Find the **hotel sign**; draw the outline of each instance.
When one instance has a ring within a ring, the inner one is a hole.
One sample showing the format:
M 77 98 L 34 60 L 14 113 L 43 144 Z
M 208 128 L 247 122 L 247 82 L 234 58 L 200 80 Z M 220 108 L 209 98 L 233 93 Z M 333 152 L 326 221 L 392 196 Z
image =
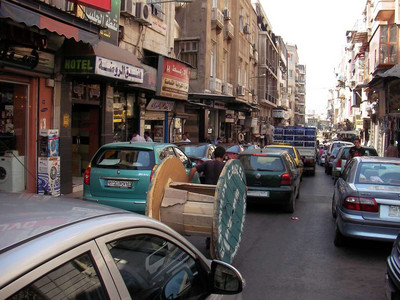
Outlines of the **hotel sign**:
M 63 71 L 67 73 L 94 74 L 101 75 L 106 77 L 128 81 L 134 83 L 143 83 L 144 72 L 142 68 L 137 67 L 124 63 L 105 58 L 98 56 L 92 56 L 88 57 L 69 57 L 65 58 L 63 67 Z
M 178 99 L 187 100 L 188 96 L 189 84 L 190 71 L 189 66 L 181 62 L 161 56 L 160 56 L 159 60 L 158 69 L 158 74 L 157 95 L 165 97 Z

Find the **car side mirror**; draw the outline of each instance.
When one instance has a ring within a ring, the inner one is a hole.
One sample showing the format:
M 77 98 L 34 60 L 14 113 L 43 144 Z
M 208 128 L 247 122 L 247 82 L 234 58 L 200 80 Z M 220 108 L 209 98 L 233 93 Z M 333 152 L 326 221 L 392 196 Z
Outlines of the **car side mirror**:
M 222 261 L 217 260 L 213 260 L 211 264 L 210 282 L 211 284 L 211 293 L 218 294 L 236 294 L 240 293 L 243 289 L 244 285 L 244 280 L 238 270 L 229 264 Z

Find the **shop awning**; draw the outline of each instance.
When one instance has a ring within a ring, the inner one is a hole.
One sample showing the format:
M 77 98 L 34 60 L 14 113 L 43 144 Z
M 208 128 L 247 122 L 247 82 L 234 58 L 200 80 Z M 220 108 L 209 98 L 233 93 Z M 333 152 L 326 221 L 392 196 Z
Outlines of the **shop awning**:
M 141 63 L 135 55 L 127 50 L 123 49 L 119 47 L 104 41 L 100 40 L 97 44 L 92 47 L 93 53 L 94 55 L 103 57 L 117 61 L 119 61 L 130 65 L 138 67 L 142 67 Z
M 368 86 L 371 87 L 375 85 L 381 81 L 382 79 L 392 77 L 396 78 L 400 78 L 400 64 L 396 64 L 396 65 L 389 69 L 384 72 L 376 74 L 372 80 L 368 83 Z
M 34 26 L 40 29 L 49 31 L 65 37 L 68 39 L 73 39 L 76 41 L 81 41 L 86 43 L 95 44 L 99 41 L 98 34 L 100 27 L 77 17 L 68 14 L 48 5 L 35 3 L 34 1 L 28 1 L 24 2 L 25 7 L 5 0 L 0 0 L 0 18 L 7 18 L 30 27 Z M 63 18 L 56 16 L 61 14 L 66 19 L 72 19 L 70 20 L 63 20 Z M 82 24 L 87 30 L 80 28 L 78 24 Z M 76 24 L 75 26 L 70 25 L 67 23 Z M 58 14 L 54 15 L 56 11 Z

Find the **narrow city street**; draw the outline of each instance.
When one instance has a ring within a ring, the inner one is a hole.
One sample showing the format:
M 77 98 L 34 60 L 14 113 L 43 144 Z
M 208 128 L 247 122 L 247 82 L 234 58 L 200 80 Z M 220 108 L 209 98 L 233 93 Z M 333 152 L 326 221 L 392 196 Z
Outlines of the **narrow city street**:
M 295 214 L 288 214 L 283 212 L 277 207 L 249 204 L 247 211 L 244 233 L 240 249 L 234 263 L 246 280 L 246 287 L 244 291 L 244 299 L 385 299 L 385 277 L 386 265 L 385 261 L 391 250 L 392 243 L 384 243 L 361 241 L 353 241 L 349 246 L 342 248 L 335 247 L 333 243 L 334 229 L 334 221 L 331 215 L 331 200 L 333 189 L 333 180 L 324 173 L 323 167 L 317 166 L 315 177 L 304 177 L 301 187 L 301 194 L 296 205 Z

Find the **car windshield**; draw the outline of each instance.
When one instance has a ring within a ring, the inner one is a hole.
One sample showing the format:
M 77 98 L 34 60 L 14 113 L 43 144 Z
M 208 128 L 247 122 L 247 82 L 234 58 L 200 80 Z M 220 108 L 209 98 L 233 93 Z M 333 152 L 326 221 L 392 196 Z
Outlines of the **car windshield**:
M 391 163 L 371 162 L 366 163 L 361 163 L 358 169 L 356 176 L 356 183 L 364 184 L 385 185 L 391 185 L 400 186 L 400 163 Z
M 197 146 L 191 145 L 183 145 L 179 147 L 184 151 L 187 156 L 204 157 L 206 156 L 206 152 L 208 147 L 207 145 L 201 145 Z
M 244 155 L 239 157 L 239 159 L 241 162 L 245 170 L 260 171 L 284 171 L 284 166 L 281 157 L 277 156 L 273 156 L 251 155 Z
M 332 155 L 334 156 L 337 155 L 337 154 L 340 149 L 341 148 L 337 148 L 333 149 L 333 150 L 331 154 Z
M 277 149 L 281 150 L 288 151 L 290 155 L 294 158 L 295 158 L 295 154 L 293 148 L 283 147 L 278 147 L 274 146 L 272 147 L 266 147 L 269 148 Z
M 127 148 L 116 148 L 112 149 L 105 149 L 97 154 L 94 158 L 92 162 L 92 167 L 101 168 L 110 168 L 138 170 L 151 170 L 154 166 L 155 162 L 154 157 L 154 152 L 150 150 Z
M 240 153 L 241 151 L 239 150 L 241 150 L 239 145 L 235 145 L 233 146 L 232 146 L 226 149 L 226 152 Z

